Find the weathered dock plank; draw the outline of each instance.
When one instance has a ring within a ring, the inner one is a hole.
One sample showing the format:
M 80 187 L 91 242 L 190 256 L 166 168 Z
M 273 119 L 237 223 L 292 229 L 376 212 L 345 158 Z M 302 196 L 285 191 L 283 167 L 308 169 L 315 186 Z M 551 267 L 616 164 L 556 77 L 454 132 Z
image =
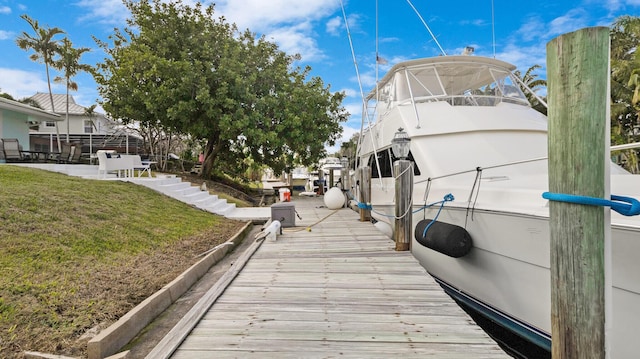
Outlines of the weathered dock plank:
M 322 207 L 322 202 L 315 199 L 293 202 L 302 219 L 295 228 L 286 228 L 276 241 L 265 241 L 222 294 L 208 310 L 172 354 L 173 358 L 319 358 L 346 358 L 421 357 L 428 356 L 442 358 L 505 358 L 509 357 L 451 300 L 408 252 L 394 252 L 394 243 L 368 223 L 359 222 L 359 215 L 346 208 L 335 212 Z

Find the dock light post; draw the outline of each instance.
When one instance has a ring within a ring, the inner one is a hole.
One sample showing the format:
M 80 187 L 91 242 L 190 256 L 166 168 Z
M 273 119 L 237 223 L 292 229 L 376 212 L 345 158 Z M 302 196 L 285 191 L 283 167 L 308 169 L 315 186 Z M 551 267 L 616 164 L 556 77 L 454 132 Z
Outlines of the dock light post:
M 397 159 L 394 163 L 395 191 L 395 224 L 393 236 L 396 244 L 395 251 L 405 251 L 410 250 L 411 245 L 412 219 L 411 209 L 412 205 L 413 179 L 412 163 L 407 159 L 409 153 L 411 140 L 403 128 L 399 128 L 392 140 L 392 150 L 394 155 Z

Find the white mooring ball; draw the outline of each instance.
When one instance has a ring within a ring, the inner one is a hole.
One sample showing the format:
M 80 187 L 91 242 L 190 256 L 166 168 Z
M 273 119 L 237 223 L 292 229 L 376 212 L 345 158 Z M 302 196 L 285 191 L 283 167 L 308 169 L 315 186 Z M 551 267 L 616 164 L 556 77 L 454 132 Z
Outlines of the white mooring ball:
M 343 207 L 345 203 L 345 197 L 341 189 L 335 187 L 331 187 L 324 195 L 324 202 L 326 207 L 333 210 L 338 209 Z

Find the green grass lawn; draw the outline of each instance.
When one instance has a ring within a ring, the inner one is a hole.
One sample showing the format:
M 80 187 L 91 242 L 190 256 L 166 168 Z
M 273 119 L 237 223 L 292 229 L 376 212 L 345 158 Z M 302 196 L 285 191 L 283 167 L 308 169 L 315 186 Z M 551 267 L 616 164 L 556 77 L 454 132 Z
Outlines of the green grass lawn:
M 16 357 L 25 349 L 59 354 L 82 355 L 87 343 L 79 343 L 77 338 L 88 329 L 98 325 L 105 326 L 113 322 L 196 261 L 196 255 L 226 240 L 244 224 L 201 211 L 142 186 L 116 181 L 87 180 L 45 171 L 0 164 L 0 309 L 0 357 Z

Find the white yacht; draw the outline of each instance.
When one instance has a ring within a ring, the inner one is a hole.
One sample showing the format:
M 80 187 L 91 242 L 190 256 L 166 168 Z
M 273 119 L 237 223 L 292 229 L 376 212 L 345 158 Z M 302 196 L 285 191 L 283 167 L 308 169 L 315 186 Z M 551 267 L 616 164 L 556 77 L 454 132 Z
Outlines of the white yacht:
M 393 227 L 394 203 L 393 155 L 390 142 L 399 128 L 404 128 L 411 139 L 409 159 L 414 161 L 413 224 L 419 238 L 427 222 L 437 217 L 437 222 L 462 228 L 468 236 L 461 244 L 464 250 L 446 254 L 423 245 L 425 238 L 412 239 L 411 248 L 413 254 L 450 295 L 530 342 L 550 351 L 551 316 L 549 206 L 541 194 L 548 190 L 547 147 L 547 117 L 531 108 L 512 73 L 516 66 L 499 60 L 476 56 L 442 56 L 398 63 L 390 70 L 366 99 L 373 111 L 370 115 L 375 121 L 363 131 L 358 156 L 358 167 L 369 166 L 372 174 L 372 217 Z M 640 217 L 625 217 L 612 211 L 612 257 L 613 307 L 612 358 L 628 358 L 637 356 L 636 334 L 640 328 L 640 244 Z M 631 174 L 611 163 L 611 193 L 640 198 L 640 176 Z M 438 216 L 440 205 L 421 210 L 426 204 L 443 200 L 449 193 L 456 199 L 446 202 Z

